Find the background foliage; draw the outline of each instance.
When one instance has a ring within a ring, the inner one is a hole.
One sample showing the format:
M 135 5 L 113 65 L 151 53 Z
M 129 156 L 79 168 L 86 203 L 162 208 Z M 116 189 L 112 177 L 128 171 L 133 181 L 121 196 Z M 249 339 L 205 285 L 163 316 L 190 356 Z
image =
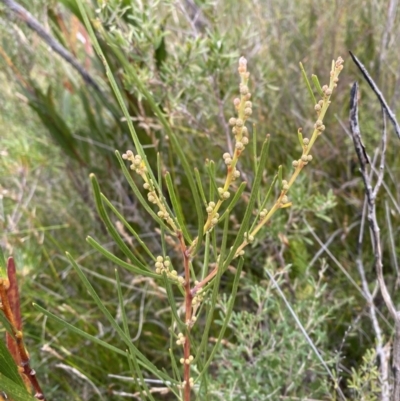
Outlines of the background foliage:
M 217 399 L 306 397 L 331 400 L 333 388 L 264 271 L 274 272 L 290 302 L 331 368 L 335 370 L 349 399 L 359 399 L 364 394 L 373 400 L 376 377 L 371 373 L 364 388 L 366 366 L 374 365 L 374 337 L 365 301 L 356 287 L 359 281 L 354 261 L 363 194 L 356 158 L 347 130 L 349 84 L 360 77 L 346 53 L 351 49 L 368 68 L 395 112 L 399 110 L 400 62 L 396 44 L 400 39 L 399 16 L 390 12 L 389 1 L 330 2 L 260 1 L 116 1 L 91 1 L 93 23 L 99 30 L 100 42 L 118 82 L 152 166 L 161 152 L 163 165 L 170 171 L 179 190 L 189 228 L 197 221 L 183 171 L 158 122 L 134 85 L 127 66 L 134 68 L 166 114 L 192 165 L 206 175 L 205 159 L 216 160 L 216 168 L 222 170 L 221 155 L 232 146 L 227 121 L 233 112 L 232 101 L 237 89 L 236 64 L 240 55 L 245 55 L 249 63 L 254 108 L 253 117 L 260 139 L 268 132 L 273 137 L 267 171 L 271 180 L 279 163 L 287 170 L 298 151 L 297 128 L 310 129 L 313 123 L 313 109 L 298 66 L 299 61 L 324 81 L 332 59 L 342 55 L 347 61 L 326 122 L 327 130 L 315 148 L 314 162 L 291 194 L 294 207 L 279 214 L 247 255 L 243 281 L 225 345 L 212 369 L 209 392 Z M 87 296 L 65 256 L 67 249 L 84 266 L 97 292 L 115 316 L 119 317 L 114 267 L 91 250 L 83 240 L 89 233 L 115 252 L 96 215 L 89 190 L 88 172 L 96 172 L 105 193 L 149 243 L 154 254 L 161 254 L 154 226 L 129 192 L 113 153 L 116 148 L 122 152 L 133 145 L 99 60 L 95 56 L 80 22 L 81 18 L 74 0 L 20 2 L 85 66 L 101 88 L 101 93 L 86 85 L 73 68 L 53 53 L 32 31 L 1 8 L 1 121 L 2 129 L 0 173 L 2 243 L 15 257 L 20 270 L 25 329 L 34 363 L 50 399 L 125 399 L 124 393 L 134 393 L 134 386 L 115 377 L 127 375 L 126 361 L 73 335 L 31 309 L 32 300 L 91 334 L 116 345 L 121 341 Z M 124 274 L 122 280 L 135 342 L 156 364 L 163 366 L 168 348 L 169 327 L 165 291 L 154 282 Z M 397 262 L 389 244 L 399 231 L 399 142 L 392 134 L 389 139 L 386 185 L 380 203 L 387 280 L 395 285 L 398 275 Z M 365 83 L 361 82 L 361 125 L 370 154 L 380 140 L 380 109 Z M 223 283 L 218 320 L 224 313 L 224 292 L 228 292 L 232 277 L 228 275 Z M 251 183 L 251 156 L 240 160 Z M 368 270 L 369 281 L 374 287 L 374 271 Z M 387 341 L 392 329 L 383 322 Z M 330 253 L 323 252 L 320 241 L 327 244 Z M 236 223 L 243 211 L 238 207 Z

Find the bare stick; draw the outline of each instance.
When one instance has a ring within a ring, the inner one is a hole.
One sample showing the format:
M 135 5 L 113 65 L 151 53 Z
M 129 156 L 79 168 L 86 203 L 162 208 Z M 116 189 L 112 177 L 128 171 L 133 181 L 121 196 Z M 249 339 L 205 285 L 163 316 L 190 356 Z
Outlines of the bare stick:
M 369 289 L 369 286 L 366 278 L 364 266 L 362 259 L 362 251 L 364 227 L 365 226 L 366 210 L 367 203 L 364 202 L 363 212 L 362 217 L 358 241 L 357 248 L 357 255 L 356 264 L 361 279 L 364 296 L 367 299 L 370 316 L 373 328 L 376 338 L 376 351 L 379 361 L 380 376 L 382 385 L 381 390 L 381 401 L 389 401 L 390 393 L 389 393 L 388 370 L 388 364 L 389 354 L 387 349 L 383 345 L 382 331 L 377 318 L 376 308 L 374 302 L 374 298 Z
M 27 26 L 37 33 L 51 48 L 75 68 L 79 73 L 87 84 L 93 87 L 97 92 L 101 93 L 102 91 L 94 79 L 84 67 L 78 62 L 76 58 L 48 33 L 35 17 L 24 8 L 13 0 L 0 0 L 4 4 L 8 7 L 8 9 L 15 13 L 18 18 L 27 24 Z
M 383 275 L 382 252 L 381 246 L 380 231 L 376 215 L 376 206 L 375 201 L 380 187 L 383 181 L 385 158 L 386 144 L 387 139 L 386 130 L 385 114 L 383 112 L 383 130 L 381 146 L 381 158 L 377 181 L 374 187 L 372 186 L 371 177 L 367 172 L 366 153 L 361 141 L 361 135 L 358 122 L 358 106 L 357 102 L 358 94 L 358 86 L 355 82 L 351 90 L 350 103 L 350 127 L 355 149 L 360 163 L 360 169 L 365 188 L 367 207 L 367 216 L 370 228 L 370 233 L 373 244 L 375 260 L 374 263 L 378 281 L 384 301 L 391 315 L 395 322 L 395 332 L 393 346 L 393 358 L 392 367 L 394 378 L 394 384 L 392 396 L 392 401 L 400 401 L 400 312 L 396 311 L 391 297 L 386 286 Z M 382 104 L 382 110 L 387 111 Z
M 378 87 L 370 75 L 365 67 L 351 51 L 349 51 L 349 55 L 350 54 L 354 62 L 357 66 L 370 86 L 373 91 L 376 95 L 383 108 L 387 114 L 393 125 L 396 133 L 400 140 L 400 126 L 397 121 L 395 115 L 390 108 L 385 100 L 383 95 Z

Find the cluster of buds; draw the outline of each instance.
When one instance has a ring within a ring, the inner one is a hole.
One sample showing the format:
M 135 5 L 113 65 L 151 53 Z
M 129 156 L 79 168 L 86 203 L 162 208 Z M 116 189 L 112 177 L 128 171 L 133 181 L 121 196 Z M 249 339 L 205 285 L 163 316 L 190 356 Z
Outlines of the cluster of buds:
M 218 189 L 218 194 L 219 192 L 220 199 L 225 200 L 227 200 L 230 196 L 230 195 L 229 191 L 225 191 L 224 188 L 220 187 Z
M 184 364 L 189 365 L 194 359 L 193 355 L 190 355 L 187 359 L 181 358 L 180 360 L 181 364 Z
M 265 218 L 267 216 L 268 212 L 268 210 L 264 208 L 264 209 L 261 210 L 259 214 L 259 216 L 261 220 Z
M 122 156 L 123 160 L 128 160 L 131 162 L 130 169 L 137 172 L 138 174 L 142 176 L 146 173 L 147 173 L 147 168 L 145 164 L 140 155 L 134 155 L 134 154 L 131 150 L 127 150 Z
M 184 389 L 186 386 L 186 381 L 181 382 L 183 383 L 177 385 L 178 389 Z M 192 389 L 194 385 L 194 379 L 191 377 L 189 380 L 189 385 Z
M 212 201 L 210 202 L 209 203 L 206 209 L 207 213 L 210 214 L 212 213 L 216 205 L 214 201 L 213 203 Z
M 287 191 L 289 188 L 288 182 L 286 180 L 282 180 L 282 189 L 283 191 Z
M 229 121 L 230 126 L 232 126 L 232 132 L 235 136 L 236 142 L 235 147 L 238 153 L 244 150 L 245 146 L 249 143 L 248 130 L 245 124 L 246 120 L 252 115 L 252 109 L 251 94 L 248 87 L 249 72 L 247 70 L 247 61 L 243 56 L 239 60 L 239 64 L 238 71 L 241 77 L 241 82 L 239 88 L 240 94 L 240 98 L 235 98 L 233 102 L 238 114 L 237 118 L 232 117 Z
M 321 120 L 317 120 L 314 125 L 314 128 L 321 133 L 325 130 L 325 126 Z
M 292 166 L 296 168 L 297 167 L 302 163 L 303 166 L 308 164 L 308 163 L 312 161 L 313 158 L 312 155 L 303 155 L 302 154 L 301 159 L 292 161 Z
M 185 338 L 184 334 L 180 332 L 179 334 L 178 332 L 178 340 L 176 342 L 177 345 L 184 345 L 185 343 Z
M 141 176 L 144 181 L 143 188 L 148 191 L 147 196 L 148 201 L 158 206 L 159 210 L 157 213 L 158 217 L 165 220 L 174 230 L 175 224 L 169 213 L 167 211 L 163 203 L 160 199 L 155 190 L 152 180 L 148 177 L 147 172 L 147 168 L 141 156 L 139 155 L 134 155 L 132 151 L 128 150 L 122 156 L 122 158 L 131 162 L 130 166 L 131 170 L 135 171 Z
M 244 237 L 247 242 L 248 243 L 252 243 L 254 240 L 254 236 L 245 232 L 244 235 Z
M 185 281 L 183 277 L 182 276 L 178 276 L 178 274 L 176 270 L 170 270 L 171 262 L 168 260 L 163 260 L 165 259 L 161 256 L 157 256 L 155 266 L 156 269 L 156 273 L 160 275 L 164 273 L 168 276 L 167 277 L 183 285 Z
M 204 293 L 203 295 L 202 290 L 201 290 L 196 293 L 197 294 L 193 297 L 192 301 L 192 305 L 193 307 L 198 306 L 202 302 L 204 298 Z
M 284 205 L 288 203 L 289 201 L 287 195 L 284 195 L 281 200 L 281 205 Z

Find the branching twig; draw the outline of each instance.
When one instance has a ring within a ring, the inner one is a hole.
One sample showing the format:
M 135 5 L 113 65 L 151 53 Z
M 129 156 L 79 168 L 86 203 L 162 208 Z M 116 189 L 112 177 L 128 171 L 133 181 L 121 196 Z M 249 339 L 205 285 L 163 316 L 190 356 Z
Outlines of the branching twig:
M 360 70 L 366 80 L 377 97 L 383 108 L 387 114 L 389 118 L 393 124 L 396 133 L 400 140 L 400 126 L 397 121 L 395 115 L 389 107 L 384 97 L 380 90 L 371 77 L 365 67 L 351 51 L 349 52 L 354 62 Z
M 360 163 L 360 169 L 365 188 L 367 207 L 367 217 L 369 222 L 370 232 L 374 250 L 374 263 L 378 281 L 382 296 L 391 316 L 395 322 L 395 333 L 393 345 L 393 361 L 392 366 L 394 378 L 394 385 L 392 397 L 392 401 L 400 401 L 400 312 L 396 311 L 391 297 L 384 280 L 383 274 L 382 251 L 381 247 L 380 230 L 376 215 L 376 199 L 379 189 L 383 182 L 386 145 L 387 139 L 385 117 L 385 111 L 389 117 L 393 114 L 389 108 L 381 102 L 383 111 L 383 122 L 384 122 L 381 146 L 381 157 L 377 180 L 375 186 L 372 185 L 372 175 L 368 175 L 367 165 L 368 157 L 361 141 L 361 135 L 358 122 L 358 106 L 357 102 L 358 96 L 358 84 L 354 83 L 351 90 L 350 103 L 350 127 L 355 149 Z M 378 94 L 379 88 L 373 91 Z M 382 388 L 382 398 L 383 396 L 384 388 Z
M 27 24 L 27 26 L 37 33 L 51 48 L 75 68 L 79 73 L 87 84 L 93 87 L 97 92 L 101 93 L 102 91 L 94 79 L 90 74 L 76 59 L 73 55 L 60 44 L 57 40 L 52 37 L 32 14 L 19 4 L 12 0 L 0 0 L 4 4 L 8 7 L 8 9 L 15 13 L 18 18 Z

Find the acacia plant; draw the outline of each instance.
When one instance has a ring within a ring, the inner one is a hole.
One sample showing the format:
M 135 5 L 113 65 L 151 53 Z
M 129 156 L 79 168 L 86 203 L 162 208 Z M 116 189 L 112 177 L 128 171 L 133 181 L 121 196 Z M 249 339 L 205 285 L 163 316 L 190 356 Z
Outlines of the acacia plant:
M 189 185 L 197 216 L 197 229 L 187 225 L 180 201 L 179 190 L 171 173 L 162 168 L 162 156 L 158 156 L 157 171 L 151 168 L 114 78 L 83 6 L 79 0 L 78 4 L 95 49 L 103 63 L 111 85 L 128 124 L 135 148 L 122 154 L 115 152 L 122 170 L 133 192 L 145 210 L 159 226 L 162 255 L 155 255 L 125 218 L 102 192 L 95 175 L 90 176 L 96 204 L 100 217 L 125 258 L 109 251 L 92 237 L 86 239 L 91 246 L 117 265 L 131 272 L 156 281 L 165 288 L 171 317 L 169 353 L 170 367 L 158 368 L 131 340 L 119 274 L 116 270 L 117 289 L 122 317 L 122 327 L 112 315 L 98 295 L 78 264 L 69 253 L 67 257 L 90 294 L 124 344 L 126 349 L 119 348 L 83 331 L 36 305 L 39 310 L 71 330 L 119 355 L 126 357 L 136 384 L 138 398 L 153 400 L 156 389 L 149 386 L 149 379 L 158 380 L 179 400 L 190 401 L 193 396 L 203 399 L 207 394 L 208 369 L 224 336 L 232 311 L 245 259 L 245 251 L 276 212 L 292 205 L 288 197 L 290 189 L 305 166 L 312 161 L 311 151 L 317 138 L 325 131 L 324 118 L 329 107 L 332 94 L 337 85 L 344 61 L 340 58 L 332 62 L 329 83 L 321 87 L 315 75 L 313 80 L 319 100 L 315 97 L 303 68 L 302 69 L 314 106 L 316 117 L 314 127 L 309 137 L 303 137 L 302 130 L 298 129 L 298 138 L 302 149 L 300 157 L 292 162 L 292 170 L 285 179 L 281 165 L 267 186 L 264 171 L 267 162 L 270 136 L 266 136 L 258 153 L 256 130 L 248 125 L 253 106 L 249 86 L 249 74 L 246 58 L 240 57 L 238 70 L 240 77 L 239 96 L 233 100 L 236 116 L 229 120 L 234 140 L 234 152 L 221 155 L 227 172 L 221 186 L 213 161 L 207 161 L 204 177 L 198 169 L 190 166 L 183 149 L 171 125 L 149 91 L 140 80 L 134 67 L 128 63 L 124 67 L 140 92 L 151 106 L 181 163 Z M 209 339 L 219 292 L 221 276 L 235 263 L 233 284 L 229 291 L 226 313 L 214 345 L 209 348 Z M 252 182 L 238 182 L 242 176 L 238 162 L 252 140 L 254 172 L 245 174 L 253 177 Z M 232 210 L 240 201 L 246 207 L 237 232 L 232 238 Z M 136 240 L 142 251 L 136 252 L 124 241 L 128 231 Z M 2 291 L 2 306 L 7 304 L 7 293 Z M 96 34 L 105 34 L 101 30 Z M 40 389 L 40 397 L 44 397 Z
M 301 129 L 297 131 L 302 150 L 300 157 L 292 162 L 293 169 L 285 180 L 281 165 L 265 191 L 264 172 L 271 137 L 267 135 L 257 155 L 256 129 L 247 125 L 252 113 L 252 107 L 247 59 L 240 57 L 238 71 L 240 76 L 239 95 L 233 102 L 237 115 L 229 120 L 235 143 L 233 155 L 227 152 L 221 156 L 227 169 L 223 185 L 218 186 L 218 178 L 212 161 L 208 161 L 205 169 L 209 175 L 205 179 L 197 169 L 191 167 L 172 127 L 150 93 L 141 82 L 132 66 L 124 66 L 139 90 L 149 103 L 161 123 L 174 151 L 179 158 L 188 182 L 196 210 L 198 225 L 196 230 L 187 226 L 180 202 L 179 191 L 169 171 L 163 173 L 161 155 L 158 159 L 157 171 L 152 171 L 112 74 L 99 46 L 84 9 L 80 5 L 82 14 L 96 50 L 103 62 L 111 84 L 130 129 L 135 147 L 135 151 L 129 150 L 122 154 L 115 152 L 123 172 L 133 192 L 145 210 L 159 225 L 159 239 L 163 252 L 160 256 L 154 254 L 124 217 L 102 193 L 95 175 L 90 176 L 98 212 L 109 232 L 124 255 L 123 259 L 109 251 L 90 236 L 87 240 L 90 245 L 116 264 L 132 272 L 157 281 L 165 287 L 171 313 L 170 340 L 170 369 L 161 369 L 152 362 L 132 343 L 120 284 L 118 290 L 123 323 L 121 327 L 105 306 L 84 274 L 81 268 L 71 255 L 66 255 L 87 289 L 114 329 L 125 344 L 127 351 L 120 349 L 78 329 L 38 306 L 43 313 L 62 323 L 72 330 L 112 351 L 127 357 L 141 399 L 154 400 L 153 393 L 155 389 L 149 387 L 147 378 L 158 379 L 177 399 L 188 401 L 194 396 L 203 397 L 207 394 L 208 369 L 225 333 L 233 307 L 243 266 L 245 262 L 245 250 L 278 210 L 290 207 L 289 192 L 303 168 L 312 161 L 311 151 L 316 140 L 325 131 L 324 118 L 344 63 L 340 57 L 332 62 L 329 83 L 321 87 L 317 78 L 312 76 L 320 100 L 316 100 L 307 77 L 306 82 L 313 100 L 316 117 L 314 128 L 309 137 L 303 137 Z M 209 350 L 209 335 L 212 324 L 222 276 L 232 264 L 236 264 L 233 282 L 229 297 L 227 313 L 215 343 Z M 247 182 L 238 182 L 242 175 L 239 169 L 239 160 L 251 141 L 254 141 L 254 170 L 250 193 L 246 195 Z M 229 236 L 232 223 L 230 217 L 233 209 L 238 202 L 245 202 L 245 211 L 234 239 Z M 120 227 L 112 222 L 116 218 L 136 240 L 144 252 L 135 253 L 125 242 Z M 275 200 L 270 200 L 276 186 L 279 190 Z M 117 282 L 121 282 L 116 272 Z

